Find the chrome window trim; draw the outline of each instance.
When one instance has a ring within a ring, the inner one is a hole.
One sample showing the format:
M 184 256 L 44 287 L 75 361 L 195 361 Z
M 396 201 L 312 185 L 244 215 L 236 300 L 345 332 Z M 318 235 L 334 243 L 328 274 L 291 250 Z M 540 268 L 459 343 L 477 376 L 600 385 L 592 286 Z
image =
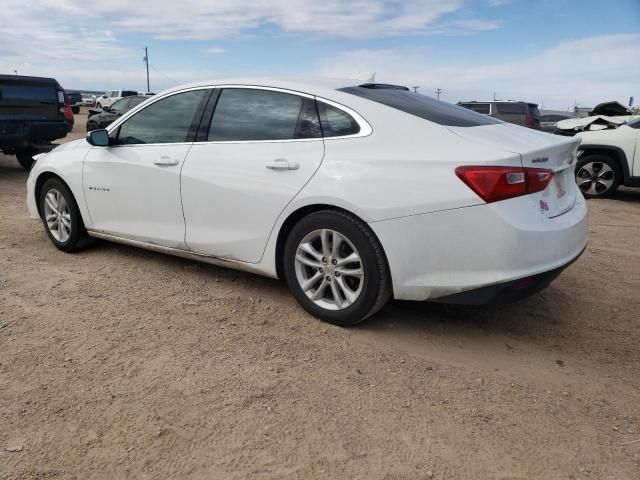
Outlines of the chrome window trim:
M 239 140 L 160 143 L 131 144 L 115 145 L 108 147 L 111 148 L 152 146 L 159 145 L 190 145 L 213 144 L 239 144 L 301 142 L 349 139 L 370 136 L 373 131 L 371 126 L 359 113 L 349 107 L 329 99 L 294 90 L 284 88 L 255 85 L 227 84 L 219 84 L 186 88 L 155 98 L 149 103 L 144 102 L 133 108 L 118 120 L 107 127 L 108 134 L 118 129 L 120 125 L 126 121 L 135 114 L 161 100 L 177 94 L 198 90 L 213 89 L 222 89 L 226 88 L 266 90 L 290 94 L 322 102 L 343 111 L 355 119 L 361 129 L 358 133 L 350 135 L 295 139 L 269 140 Z M 105 147 L 92 147 L 96 149 Z

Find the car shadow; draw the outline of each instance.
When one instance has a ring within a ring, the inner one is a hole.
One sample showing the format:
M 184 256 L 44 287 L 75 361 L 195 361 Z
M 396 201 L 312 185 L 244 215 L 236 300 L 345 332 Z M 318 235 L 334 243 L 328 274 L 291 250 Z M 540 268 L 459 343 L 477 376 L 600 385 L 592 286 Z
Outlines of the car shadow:
M 640 203 L 640 189 L 636 188 L 628 188 L 624 187 L 626 188 L 621 188 L 613 195 L 612 200 L 616 200 L 620 201 Z

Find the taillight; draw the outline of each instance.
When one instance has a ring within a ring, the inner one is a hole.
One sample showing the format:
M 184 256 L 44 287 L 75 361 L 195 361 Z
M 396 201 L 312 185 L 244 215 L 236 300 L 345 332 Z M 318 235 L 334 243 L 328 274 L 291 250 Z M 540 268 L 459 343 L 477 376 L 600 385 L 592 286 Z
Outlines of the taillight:
M 73 113 L 72 108 L 71 110 L 70 99 L 69 97 L 65 92 L 64 97 L 64 116 L 65 120 L 73 121 L 74 120 Z
M 553 177 L 553 171 L 548 169 L 492 166 L 459 166 L 455 170 L 456 175 L 479 196 L 488 203 L 538 192 L 545 189 Z
M 527 112 L 527 115 L 525 119 L 524 118 L 524 123 L 526 127 L 533 127 L 533 117 L 532 117 L 530 112 Z

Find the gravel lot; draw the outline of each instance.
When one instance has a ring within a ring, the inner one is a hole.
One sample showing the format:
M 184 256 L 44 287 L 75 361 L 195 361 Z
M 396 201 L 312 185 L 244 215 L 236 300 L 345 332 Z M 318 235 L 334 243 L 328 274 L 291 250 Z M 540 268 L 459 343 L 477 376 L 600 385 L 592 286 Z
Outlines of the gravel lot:
M 395 302 L 358 329 L 342 329 L 321 323 L 301 310 L 282 282 L 104 242 L 74 256 L 55 250 L 38 222 L 29 219 L 25 203 L 25 174 L 13 158 L 0 155 L 0 478 L 183 478 L 508 479 L 640 479 L 640 191 L 622 190 L 614 199 L 590 201 L 590 243 L 584 255 L 543 292 L 516 304 L 485 309 Z M 76 136 L 83 136 L 85 119 L 78 115 Z

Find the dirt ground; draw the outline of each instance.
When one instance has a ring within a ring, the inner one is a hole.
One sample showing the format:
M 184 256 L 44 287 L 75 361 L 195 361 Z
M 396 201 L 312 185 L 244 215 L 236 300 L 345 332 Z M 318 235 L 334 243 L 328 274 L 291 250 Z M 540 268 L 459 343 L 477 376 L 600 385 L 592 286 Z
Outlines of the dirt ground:
M 343 329 L 322 323 L 302 312 L 282 282 L 104 242 L 85 252 L 69 255 L 54 249 L 39 222 L 29 219 L 24 199 L 26 174 L 12 157 L 0 156 L 0 479 L 90 478 L 195 479 L 215 478 L 352 479 L 640 479 L 640 191 L 622 190 L 614 199 L 590 201 L 590 243 L 584 255 L 543 292 L 513 305 L 485 308 L 394 302 L 359 328 Z M 76 136 L 83 136 L 84 119 L 78 115 Z

